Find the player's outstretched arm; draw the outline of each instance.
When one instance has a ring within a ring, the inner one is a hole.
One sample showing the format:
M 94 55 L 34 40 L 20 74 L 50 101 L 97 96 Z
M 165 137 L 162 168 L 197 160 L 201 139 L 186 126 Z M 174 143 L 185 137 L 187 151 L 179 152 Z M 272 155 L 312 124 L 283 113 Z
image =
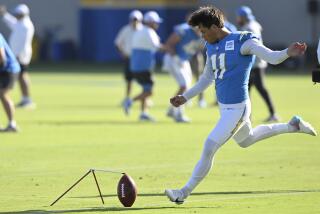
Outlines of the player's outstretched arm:
M 255 39 L 249 39 L 242 45 L 241 50 L 241 54 L 246 55 L 255 55 L 271 64 L 275 64 L 273 65 L 279 64 L 288 59 L 286 58 L 299 56 L 304 54 L 307 47 L 305 43 L 292 43 L 288 48 L 281 51 L 274 51 L 268 48 L 262 44 L 259 40 Z

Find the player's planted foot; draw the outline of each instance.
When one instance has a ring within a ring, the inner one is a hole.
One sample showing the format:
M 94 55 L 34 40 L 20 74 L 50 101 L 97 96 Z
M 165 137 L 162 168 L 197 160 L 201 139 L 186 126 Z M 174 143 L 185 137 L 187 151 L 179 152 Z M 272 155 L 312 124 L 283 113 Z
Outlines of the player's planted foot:
M 124 101 L 122 106 L 123 106 L 125 114 L 128 115 L 130 114 L 130 109 L 132 105 L 132 100 L 130 98 L 126 98 Z
M 180 204 L 184 203 L 184 199 L 186 198 L 181 190 L 175 190 L 167 189 L 165 190 L 165 194 L 169 199 L 170 201 L 176 203 L 176 204 Z
M 312 125 L 305 121 L 300 117 L 299 116 L 295 116 L 289 121 L 289 125 L 293 127 L 296 133 L 297 132 L 304 133 L 315 136 L 317 135 L 317 133 L 313 127 L 312 126 Z
M 267 123 L 272 122 L 277 122 L 281 119 L 275 114 L 271 115 L 263 122 L 269 122 Z
M 140 118 L 139 116 L 140 121 L 146 121 L 155 122 L 156 121 L 153 117 L 146 113 L 141 113 Z

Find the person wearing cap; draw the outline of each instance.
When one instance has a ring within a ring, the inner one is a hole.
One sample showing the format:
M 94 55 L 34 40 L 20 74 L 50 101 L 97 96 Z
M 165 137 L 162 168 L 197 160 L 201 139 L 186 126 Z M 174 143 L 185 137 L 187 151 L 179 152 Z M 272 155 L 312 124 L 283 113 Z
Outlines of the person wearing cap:
M 20 68 L 19 64 L 16 59 L 16 58 L 11 49 L 5 40 L 0 32 L 0 98 L 6 114 L 8 118 L 8 126 L 4 129 L 0 129 L 1 132 L 18 132 L 16 122 L 14 118 L 14 111 L 15 113 L 14 105 L 9 95 L 10 90 L 12 89 L 17 78 L 20 72 Z
M 114 41 L 115 45 L 123 60 L 124 64 L 124 76 L 126 83 L 126 96 L 125 100 L 129 98 L 131 94 L 131 90 L 132 80 L 133 79 L 129 64 L 130 62 L 131 51 L 132 39 L 132 35 L 137 31 L 142 29 L 142 23 L 143 15 L 139 10 L 135 10 L 130 13 L 129 18 L 129 24 L 128 24 L 121 28 Z
M 265 102 L 268 108 L 269 112 L 269 117 L 264 122 L 275 122 L 280 120 L 276 113 L 270 94 L 266 88 L 264 79 L 265 75 L 265 71 L 267 67 L 267 63 L 263 60 L 258 57 L 257 56 L 251 73 L 249 81 L 249 92 L 253 85 L 254 85 Z M 237 17 L 237 22 L 240 27 L 242 31 L 248 31 L 253 33 L 260 38 L 262 42 L 262 34 L 261 36 L 262 29 L 261 25 L 257 22 L 250 8 L 246 6 L 243 6 L 238 9 L 236 13 Z
M 165 50 L 165 48 L 160 42 L 160 38 L 156 32 L 162 20 L 156 11 L 148 11 L 144 16 L 144 25 L 141 30 L 135 32 L 132 37 L 132 51 L 130 61 L 130 69 L 133 75 L 134 80 L 138 81 L 138 84 L 142 86 L 143 90 L 140 94 L 131 99 L 126 99 L 123 105 L 124 110 L 127 116 L 129 115 L 132 104 L 136 101 L 141 101 L 141 108 L 140 121 L 154 121 L 154 118 L 148 114 L 146 101 L 152 94 L 153 84 L 152 71 L 155 65 L 155 55 L 156 51 L 161 50 Z
M 23 4 L 19 4 L 14 10 L 14 15 L 9 14 L 3 5 L 0 9 L 0 13 L 3 17 L 3 20 L 7 25 L 10 28 L 11 32 L 9 40 L 9 44 L 21 67 L 21 71 L 19 77 L 19 82 L 22 94 L 22 99 L 17 105 L 17 107 L 34 107 L 33 103 L 30 96 L 30 79 L 27 70 L 32 57 L 32 42 L 34 34 L 34 26 L 31 20 L 29 15 L 30 11 L 27 5 Z
M 175 26 L 174 27 L 173 31 L 166 42 L 166 46 L 170 47 L 174 50 L 174 54 L 168 53 L 164 56 L 163 70 L 168 71 L 173 77 L 177 83 L 179 88 L 175 94 L 180 95 L 184 93 L 188 89 L 189 89 L 192 83 L 192 72 L 190 62 L 191 59 L 199 53 L 201 54 L 204 47 L 204 42 L 200 36 L 200 32 L 186 23 L 183 23 Z M 175 108 L 170 104 L 167 114 L 168 117 L 172 117 L 176 122 L 183 123 L 187 123 L 191 120 L 185 115 L 184 110 L 184 106 L 182 106 Z

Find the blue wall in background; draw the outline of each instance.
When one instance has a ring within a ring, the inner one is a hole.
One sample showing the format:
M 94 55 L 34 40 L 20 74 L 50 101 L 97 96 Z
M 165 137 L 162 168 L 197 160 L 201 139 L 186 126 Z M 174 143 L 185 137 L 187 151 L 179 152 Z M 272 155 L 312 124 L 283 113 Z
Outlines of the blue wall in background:
M 119 30 L 128 23 L 128 15 L 132 10 L 132 8 L 128 9 L 120 8 L 81 8 L 79 20 L 80 28 L 80 57 L 84 60 L 99 62 L 109 62 L 120 61 L 120 57 L 114 45 L 114 40 Z M 150 10 L 156 10 L 164 20 L 158 31 L 162 42 L 164 42 L 172 31 L 174 25 L 184 22 L 186 15 L 190 10 L 190 8 L 144 8 L 140 10 L 144 13 Z

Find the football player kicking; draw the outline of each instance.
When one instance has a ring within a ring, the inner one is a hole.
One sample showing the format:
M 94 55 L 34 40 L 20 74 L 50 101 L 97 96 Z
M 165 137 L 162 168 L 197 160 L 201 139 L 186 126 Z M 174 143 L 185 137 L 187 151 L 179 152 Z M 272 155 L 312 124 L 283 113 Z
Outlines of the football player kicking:
M 306 44 L 297 42 L 290 45 L 287 49 L 280 51 L 273 51 L 263 45 L 254 34 L 247 32 L 240 32 L 232 33 L 224 27 L 224 18 L 222 12 L 218 9 L 214 7 L 204 7 L 194 11 L 189 20 L 189 24 L 200 29 L 202 36 L 207 42 L 206 46 L 207 50 L 207 60 L 204 72 L 198 82 L 190 89 L 183 94 L 171 98 L 170 102 L 177 107 L 185 103 L 200 92 L 204 90 L 214 81 L 220 110 L 220 118 L 216 125 L 207 138 L 205 142 L 201 158 L 195 167 L 191 177 L 185 186 L 181 189 L 174 190 L 170 189 L 165 190 L 165 193 L 172 202 L 179 203 L 183 203 L 184 201 L 209 172 L 213 161 L 214 155 L 220 147 L 232 137 L 242 148 L 248 147 L 261 140 L 284 133 L 302 133 L 316 136 L 316 132 L 312 126 L 296 115 L 287 123 L 279 123 L 266 125 L 262 125 L 252 128 L 250 118 L 251 109 L 250 100 L 248 94 L 248 84 L 250 72 L 254 61 L 255 55 L 260 58 L 272 64 L 279 64 L 288 58 L 303 55 L 306 49 Z

